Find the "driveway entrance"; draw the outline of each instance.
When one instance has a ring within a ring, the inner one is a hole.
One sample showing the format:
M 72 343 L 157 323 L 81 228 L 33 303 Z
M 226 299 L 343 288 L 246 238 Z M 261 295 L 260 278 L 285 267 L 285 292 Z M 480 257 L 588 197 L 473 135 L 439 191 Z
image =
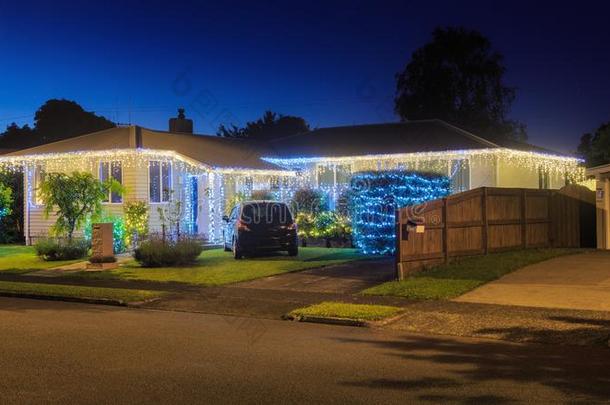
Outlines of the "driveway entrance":
M 235 287 L 259 289 L 341 294 L 353 294 L 372 286 L 395 279 L 394 259 L 383 259 L 381 260 L 365 260 L 350 262 L 343 264 L 278 275 L 240 283 L 232 285 Z
M 455 301 L 493 304 L 556 308 L 610 311 L 610 252 L 600 251 L 560 257 L 525 267 L 458 297 Z

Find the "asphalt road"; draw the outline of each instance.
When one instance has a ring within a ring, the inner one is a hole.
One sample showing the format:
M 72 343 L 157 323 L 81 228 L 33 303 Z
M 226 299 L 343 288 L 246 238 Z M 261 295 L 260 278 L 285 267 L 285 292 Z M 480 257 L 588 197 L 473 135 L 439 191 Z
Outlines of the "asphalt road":
M 67 303 L 0 298 L 0 403 L 278 403 L 411 403 L 415 402 L 504 403 L 514 400 L 542 402 L 559 401 L 607 401 L 610 397 L 610 349 L 602 348 L 520 345 L 498 341 L 401 334 L 367 329 L 188 313 L 116 308 Z

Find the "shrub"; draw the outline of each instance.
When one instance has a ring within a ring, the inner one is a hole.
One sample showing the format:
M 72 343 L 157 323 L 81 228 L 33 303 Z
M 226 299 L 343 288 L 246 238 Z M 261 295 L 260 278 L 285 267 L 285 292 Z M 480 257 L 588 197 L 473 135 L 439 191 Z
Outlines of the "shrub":
M 354 173 L 350 186 L 352 191 L 350 204 L 354 239 L 355 244 L 364 254 L 393 254 L 395 249 L 395 212 L 397 208 L 420 204 L 432 200 L 443 197 L 449 194 L 449 179 L 445 176 L 395 170 L 388 171 L 366 172 Z
M 145 241 L 141 242 L 140 246 L 134 250 L 134 258 L 144 267 L 160 267 L 167 266 L 182 265 L 194 263 L 203 250 L 201 240 L 191 237 L 181 237 L 176 240 L 164 240 L 157 235 Z
M 314 224 L 315 228 L 316 236 L 328 239 L 335 238 L 346 239 L 351 236 L 351 229 L 349 219 L 345 216 L 336 213 L 331 211 L 325 211 L 320 213 L 316 216 Z
M 99 214 L 96 214 L 88 218 L 85 223 L 83 232 L 86 239 L 91 241 L 93 224 L 98 223 L 113 223 L 113 245 L 114 253 L 121 253 L 125 252 L 127 244 L 127 236 L 125 228 L 125 223 L 122 217 L 118 216 L 103 211 Z
M 305 212 L 314 214 L 328 209 L 328 206 L 325 195 L 320 191 L 307 188 L 296 190 L 291 201 L 292 211 L 296 213 Z
M 44 238 L 36 242 L 35 247 L 37 255 L 46 261 L 69 260 L 82 258 L 86 256 L 89 249 L 89 243 L 83 239 L 74 239 L 70 240 L 64 239 Z
M 146 237 L 148 233 L 148 227 L 149 217 L 148 204 L 144 201 L 131 201 L 125 203 L 123 207 L 124 212 L 125 240 L 128 247 L 135 248 L 141 239 Z

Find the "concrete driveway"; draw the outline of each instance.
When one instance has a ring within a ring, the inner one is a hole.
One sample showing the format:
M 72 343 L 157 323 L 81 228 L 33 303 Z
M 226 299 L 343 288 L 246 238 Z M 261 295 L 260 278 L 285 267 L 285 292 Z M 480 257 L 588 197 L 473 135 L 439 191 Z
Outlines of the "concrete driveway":
M 367 260 L 355 261 L 342 264 L 283 274 L 235 284 L 233 287 L 271 290 L 298 291 L 314 293 L 353 294 L 375 285 L 393 280 L 395 276 L 394 259 L 381 259 L 379 260 Z
M 560 257 L 525 267 L 458 297 L 455 301 L 478 303 L 554 308 L 610 311 L 610 252 L 602 251 L 596 251 L 580 254 Z

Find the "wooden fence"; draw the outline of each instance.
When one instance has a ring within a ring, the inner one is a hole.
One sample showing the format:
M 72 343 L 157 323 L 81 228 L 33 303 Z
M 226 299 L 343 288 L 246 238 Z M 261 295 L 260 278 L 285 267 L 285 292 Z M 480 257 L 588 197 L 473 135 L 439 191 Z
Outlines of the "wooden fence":
M 396 255 L 398 278 L 402 278 L 409 273 L 430 265 L 446 262 L 456 257 L 486 254 L 492 252 L 539 247 L 595 247 L 595 193 L 583 187 L 571 185 L 559 190 L 548 190 L 482 187 L 419 205 L 402 208 L 397 211 L 397 244 Z

